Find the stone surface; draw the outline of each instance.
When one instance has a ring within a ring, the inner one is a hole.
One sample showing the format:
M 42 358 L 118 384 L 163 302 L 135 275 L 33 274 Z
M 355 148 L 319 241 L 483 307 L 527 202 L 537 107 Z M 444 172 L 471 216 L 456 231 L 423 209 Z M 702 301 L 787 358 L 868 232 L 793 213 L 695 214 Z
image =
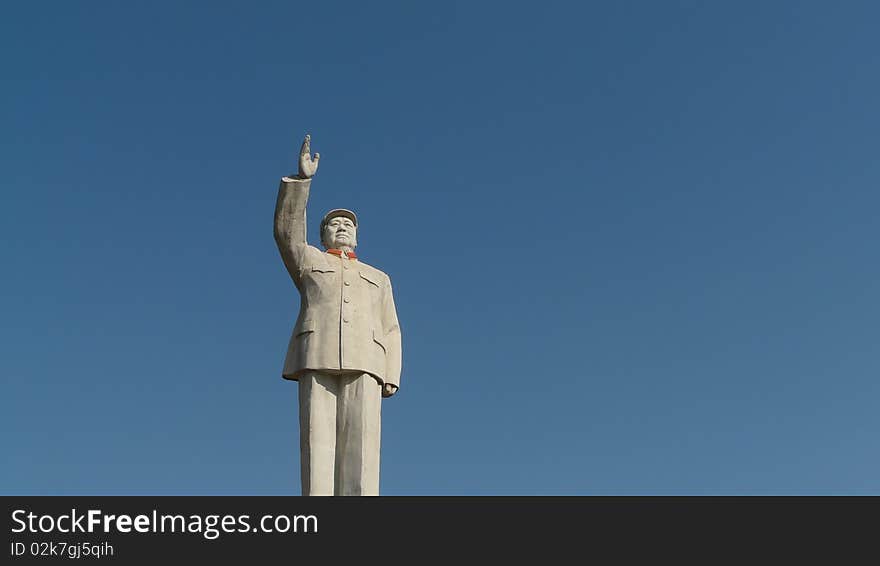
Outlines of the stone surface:
M 304 495 L 379 495 L 379 469 L 381 426 L 381 391 L 372 375 L 354 372 L 336 375 L 324 372 L 306 372 L 299 377 L 299 394 L 302 485 Z
M 327 214 L 321 224 L 322 251 L 307 243 L 306 210 L 312 177 L 317 170 L 320 155 L 310 156 L 310 139 L 307 135 L 301 150 L 298 175 L 281 178 L 275 212 L 274 234 L 282 259 L 301 297 L 300 311 L 290 339 L 281 376 L 300 382 L 301 451 L 303 495 L 378 495 L 381 398 L 393 396 L 399 388 L 401 368 L 401 336 L 390 279 L 387 274 L 357 259 L 357 216 L 350 210 L 336 209 Z

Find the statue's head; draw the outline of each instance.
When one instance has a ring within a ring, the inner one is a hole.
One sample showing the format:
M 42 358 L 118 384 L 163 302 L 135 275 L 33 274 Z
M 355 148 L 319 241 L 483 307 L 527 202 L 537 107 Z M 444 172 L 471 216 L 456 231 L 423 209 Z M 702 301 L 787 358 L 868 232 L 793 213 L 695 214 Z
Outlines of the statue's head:
M 357 218 L 354 212 L 346 209 L 334 209 L 327 213 L 322 220 L 320 227 L 321 241 L 325 248 L 330 249 L 330 248 L 354 250 L 357 245 Z

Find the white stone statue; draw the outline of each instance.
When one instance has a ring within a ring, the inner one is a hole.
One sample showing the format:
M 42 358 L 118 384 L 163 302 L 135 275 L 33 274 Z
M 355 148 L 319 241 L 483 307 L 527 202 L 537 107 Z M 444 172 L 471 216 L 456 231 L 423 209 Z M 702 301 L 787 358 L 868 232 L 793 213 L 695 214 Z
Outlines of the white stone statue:
M 309 245 L 306 238 L 306 207 L 312 178 L 318 167 L 320 154 L 310 155 L 310 136 L 306 135 L 300 154 L 298 175 L 281 178 L 274 219 L 274 235 L 284 263 L 301 297 L 300 311 L 290 341 L 281 376 L 299 382 L 301 477 L 303 495 L 379 495 L 380 411 L 382 398 L 394 395 L 399 388 L 401 367 L 401 335 L 389 277 L 381 271 L 359 260 L 356 255 L 358 220 L 352 210 L 334 209 L 325 215 L 319 228 L 325 252 Z

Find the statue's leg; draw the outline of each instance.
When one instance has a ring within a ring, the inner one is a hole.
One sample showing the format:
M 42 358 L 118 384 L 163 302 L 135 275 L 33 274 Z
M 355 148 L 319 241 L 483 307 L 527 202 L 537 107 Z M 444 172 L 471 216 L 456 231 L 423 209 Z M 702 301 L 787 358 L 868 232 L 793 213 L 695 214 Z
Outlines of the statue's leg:
M 300 452 L 302 495 L 333 495 L 336 445 L 336 431 L 337 425 L 336 412 L 339 383 L 339 377 L 317 372 L 309 372 L 299 377 Z
M 379 495 L 380 444 L 381 432 L 381 388 L 377 380 L 368 374 L 356 374 L 342 377 L 338 413 L 338 430 L 336 456 L 336 495 Z

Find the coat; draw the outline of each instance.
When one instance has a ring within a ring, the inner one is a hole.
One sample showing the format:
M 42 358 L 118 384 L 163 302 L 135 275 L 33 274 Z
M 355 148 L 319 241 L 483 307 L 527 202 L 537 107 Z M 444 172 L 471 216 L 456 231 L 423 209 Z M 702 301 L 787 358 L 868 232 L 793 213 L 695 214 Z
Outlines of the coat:
M 356 259 L 346 259 L 317 249 L 306 242 L 306 209 L 311 179 L 285 178 L 281 180 L 275 211 L 274 236 L 284 263 L 300 294 L 301 306 L 289 343 L 281 377 L 295 381 L 306 370 L 347 370 L 369 373 L 381 383 L 389 383 L 399 387 L 401 368 L 401 334 L 394 302 L 390 278 L 383 272 Z

